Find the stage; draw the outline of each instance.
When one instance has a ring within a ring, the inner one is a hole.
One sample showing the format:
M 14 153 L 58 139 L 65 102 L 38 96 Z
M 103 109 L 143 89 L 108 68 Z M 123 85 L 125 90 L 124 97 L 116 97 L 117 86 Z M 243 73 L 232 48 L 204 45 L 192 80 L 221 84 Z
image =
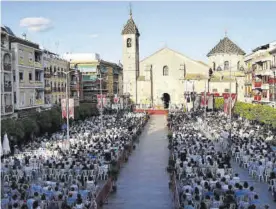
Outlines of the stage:
M 148 114 L 153 115 L 167 115 L 169 111 L 166 109 L 135 109 L 134 112 L 145 112 L 145 110 Z

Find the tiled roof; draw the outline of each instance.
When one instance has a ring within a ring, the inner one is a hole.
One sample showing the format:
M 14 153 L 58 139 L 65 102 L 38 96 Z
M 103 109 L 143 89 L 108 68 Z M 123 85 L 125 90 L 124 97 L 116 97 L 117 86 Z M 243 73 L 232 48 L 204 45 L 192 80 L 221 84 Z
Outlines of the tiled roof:
M 124 27 L 122 31 L 122 35 L 129 34 L 134 34 L 140 36 L 139 30 L 138 29 L 131 15 L 129 19 L 130 20 L 128 20 L 126 25 Z
M 208 57 L 214 54 L 221 53 L 230 54 L 245 55 L 246 53 L 239 47 L 234 43 L 227 37 L 223 38 L 225 39 L 220 40 L 220 42 L 207 54 L 207 58 Z

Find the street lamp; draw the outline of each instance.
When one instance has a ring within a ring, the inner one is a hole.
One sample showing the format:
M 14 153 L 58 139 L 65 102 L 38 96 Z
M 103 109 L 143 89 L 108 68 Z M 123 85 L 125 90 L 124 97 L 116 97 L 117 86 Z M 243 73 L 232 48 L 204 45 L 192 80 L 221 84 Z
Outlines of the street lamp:
M 103 101 L 102 86 L 102 82 L 103 78 L 102 77 L 101 71 L 102 70 L 98 69 L 98 73 L 97 75 L 98 79 L 100 82 L 100 89 L 101 101 L 100 112 L 101 126 L 101 132 L 103 128 Z
M 65 74 L 66 76 L 66 111 L 67 127 L 67 142 L 69 143 L 70 138 L 69 131 L 69 104 L 68 89 L 68 76 L 71 72 L 75 72 L 75 70 L 70 70 L 66 72 L 61 72 L 61 74 Z M 54 74 L 55 77 L 59 75 L 58 74 L 56 71 Z

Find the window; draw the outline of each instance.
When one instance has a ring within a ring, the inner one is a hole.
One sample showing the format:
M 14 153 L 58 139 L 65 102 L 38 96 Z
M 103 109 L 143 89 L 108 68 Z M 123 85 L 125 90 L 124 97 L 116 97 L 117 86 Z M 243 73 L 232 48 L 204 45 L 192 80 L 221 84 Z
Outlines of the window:
M 11 58 L 9 54 L 5 54 L 4 57 L 4 64 L 11 64 Z
M 219 66 L 217 69 L 217 71 L 222 71 L 221 67 Z
M 32 73 L 30 71 L 29 76 L 29 81 L 32 81 Z
M 14 92 L 14 103 L 16 104 L 17 101 L 16 92 Z
M 163 76 L 168 76 L 169 72 L 168 66 L 164 66 L 163 69 Z
M 132 46 L 132 42 L 131 38 L 127 38 L 127 48 L 130 48 Z
M 29 62 L 33 62 L 33 55 L 30 51 L 29 56 Z
M 240 70 L 240 61 L 238 61 L 237 64 L 237 70 Z
M 22 81 L 23 81 L 23 72 L 19 72 L 19 80 Z
M 216 89 L 212 89 L 212 92 L 217 93 L 219 91 Z
M 229 70 L 229 63 L 230 62 L 226 61 L 224 63 L 224 70 Z
M 224 92 L 228 93 L 229 91 L 229 89 L 225 89 Z
M 20 105 L 23 106 L 25 105 L 25 93 L 24 92 L 20 92 Z
M 217 70 L 216 69 L 216 64 L 217 63 L 213 62 L 213 71 Z
M 36 71 L 35 72 L 35 81 L 41 81 L 41 76 L 40 72 Z
M 19 49 L 19 55 L 20 59 L 24 60 L 22 59 L 24 59 L 24 54 L 22 49 Z
M 14 83 L 16 80 L 16 76 L 17 75 L 13 74 L 13 79 Z

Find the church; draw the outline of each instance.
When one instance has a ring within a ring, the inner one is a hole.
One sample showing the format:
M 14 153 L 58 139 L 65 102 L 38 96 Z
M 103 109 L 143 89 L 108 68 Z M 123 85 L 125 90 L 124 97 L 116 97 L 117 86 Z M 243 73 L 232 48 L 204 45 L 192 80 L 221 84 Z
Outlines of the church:
M 209 66 L 199 61 L 194 60 L 178 52 L 166 47 L 159 50 L 142 60 L 139 59 L 139 41 L 140 33 L 133 19 L 131 11 L 128 20 L 122 31 L 123 43 L 123 91 L 125 95 L 128 94 L 132 102 L 136 104 L 146 104 L 154 106 L 161 106 L 161 108 L 164 104 L 166 109 L 170 105 L 181 105 L 185 102 L 184 92 L 204 92 L 208 78 Z
M 203 95 L 205 91 L 217 96 L 223 96 L 223 94 L 231 92 L 238 95 L 238 100 L 243 99 L 244 79 L 244 64 L 243 59 L 245 52 L 241 49 L 226 36 L 207 54 L 208 60 L 208 64 L 194 60 L 186 56 L 181 53 L 167 47 L 162 48 L 151 55 L 141 60 L 139 57 L 139 41 L 140 33 L 133 19 L 131 9 L 129 18 L 123 29 L 121 34 L 123 39 L 123 93 L 129 97 L 134 104 L 143 105 L 149 105 L 153 107 L 163 107 L 167 108 L 175 105 L 180 106 L 184 104 L 191 107 L 191 95 Z

